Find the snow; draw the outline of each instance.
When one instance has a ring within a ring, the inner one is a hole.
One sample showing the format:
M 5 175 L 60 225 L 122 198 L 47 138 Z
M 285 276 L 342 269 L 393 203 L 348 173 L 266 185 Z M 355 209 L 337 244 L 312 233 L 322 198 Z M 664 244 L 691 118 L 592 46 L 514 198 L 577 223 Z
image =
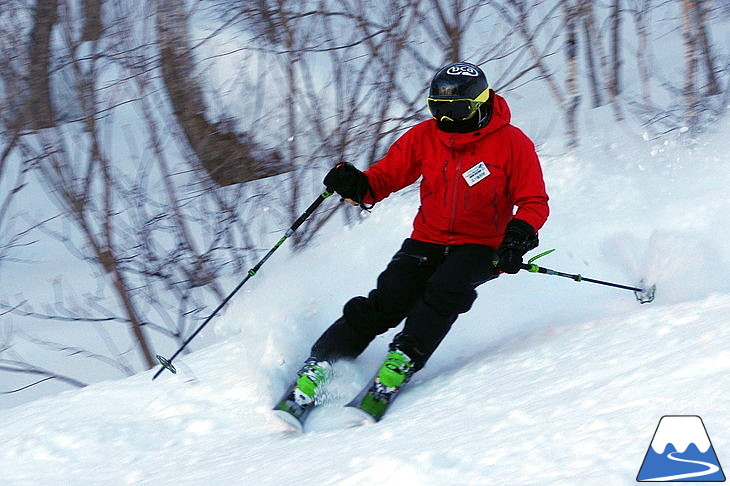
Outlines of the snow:
M 318 335 L 336 317 L 347 298 L 367 292 L 408 231 L 418 203 L 413 190 L 391 197 L 354 225 L 343 228 L 333 220 L 312 246 L 294 255 L 284 245 L 214 324 L 221 341 L 174 362 L 180 372 L 151 381 L 153 371 L 118 381 L 107 381 L 5 410 L 0 425 L 0 468 L 3 486 L 47 484 L 104 485 L 298 484 L 336 485 L 553 484 L 632 484 L 662 415 L 701 415 L 721 464 L 730 462 L 729 407 L 726 391 L 730 354 L 725 347 L 730 306 L 729 194 L 728 121 L 694 143 L 633 141 L 602 132 L 570 157 L 551 155 L 549 144 L 540 148 L 553 212 L 541 234 L 541 249 L 559 249 L 539 263 L 553 269 L 631 285 L 642 279 L 658 285 L 655 303 L 640 306 L 630 292 L 543 275 L 505 276 L 480 288 L 480 296 L 471 312 L 461 317 L 443 344 L 379 424 L 361 426 L 343 406 L 373 374 L 392 334 L 378 338 L 355 363 L 338 363 L 326 403 L 311 414 L 305 435 L 289 435 L 270 410 Z M 168 357 L 174 349 L 158 349 Z

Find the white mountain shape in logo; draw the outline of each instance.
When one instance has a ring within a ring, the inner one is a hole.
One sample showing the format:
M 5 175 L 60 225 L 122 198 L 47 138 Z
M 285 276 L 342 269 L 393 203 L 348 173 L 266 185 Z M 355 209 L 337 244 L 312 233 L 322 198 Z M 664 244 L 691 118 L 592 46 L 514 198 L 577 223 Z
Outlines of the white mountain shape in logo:
M 696 416 L 665 416 L 661 420 L 655 435 L 651 443 L 652 449 L 659 454 L 663 454 L 666 447 L 669 443 L 673 444 L 679 454 L 684 452 L 691 443 L 695 444 L 699 450 L 703 454 L 711 447 L 711 443 L 700 418 Z

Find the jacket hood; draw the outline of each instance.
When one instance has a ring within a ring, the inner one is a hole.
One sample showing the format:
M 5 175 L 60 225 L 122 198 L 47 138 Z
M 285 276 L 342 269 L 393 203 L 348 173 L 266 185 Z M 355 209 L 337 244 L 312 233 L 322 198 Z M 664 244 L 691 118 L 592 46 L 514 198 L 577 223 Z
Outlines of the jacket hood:
M 435 119 L 430 120 L 434 131 L 437 132 L 437 137 L 445 144 L 450 147 L 459 148 L 472 143 L 510 124 L 511 120 L 511 111 L 505 99 L 492 91 L 492 96 L 493 102 L 491 119 L 485 127 L 471 132 L 463 133 L 458 133 L 444 132 L 438 128 Z

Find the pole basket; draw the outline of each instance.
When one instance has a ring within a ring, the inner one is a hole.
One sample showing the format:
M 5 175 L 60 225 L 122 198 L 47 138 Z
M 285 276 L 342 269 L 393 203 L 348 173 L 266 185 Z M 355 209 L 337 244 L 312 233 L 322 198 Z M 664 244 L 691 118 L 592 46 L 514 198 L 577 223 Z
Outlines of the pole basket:
M 635 290 L 634 293 L 636 299 L 642 304 L 654 302 L 656 289 L 656 285 L 652 285 L 648 287 L 645 286 L 645 282 L 642 280 L 639 285 L 640 290 Z
M 171 362 L 171 361 L 160 355 L 156 355 L 156 357 L 160 364 L 166 369 L 174 374 L 178 373 L 176 369 Z

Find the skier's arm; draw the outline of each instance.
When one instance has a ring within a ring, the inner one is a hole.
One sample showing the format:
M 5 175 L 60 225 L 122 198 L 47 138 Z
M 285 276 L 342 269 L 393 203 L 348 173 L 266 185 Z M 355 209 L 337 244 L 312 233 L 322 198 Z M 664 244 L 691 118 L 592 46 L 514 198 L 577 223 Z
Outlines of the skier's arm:
M 540 163 L 533 144 L 525 135 L 520 132 L 522 136 L 516 140 L 508 183 L 510 193 L 514 204 L 518 209 L 514 217 L 527 223 L 537 232 L 544 224 L 549 214 L 548 199 Z
M 421 161 L 414 151 L 418 130 L 418 125 L 401 136 L 390 148 L 387 153 L 382 159 L 365 171 L 372 193 L 366 203 L 373 204 L 382 200 L 391 194 L 414 183 L 421 174 Z
M 545 222 L 549 213 L 548 201 L 539 161 L 532 142 L 521 132 L 517 131 L 518 136 L 513 139 L 513 157 L 508 176 L 508 188 L 513 203 L 518 209 L 513 218 L 507 225 L 505 236 L 498 249 L 498 260 L 497 267 L 500 271 L 511 274 L 516 274 L 521 269 L 523 254 L 539 245 L 537 232 Z

